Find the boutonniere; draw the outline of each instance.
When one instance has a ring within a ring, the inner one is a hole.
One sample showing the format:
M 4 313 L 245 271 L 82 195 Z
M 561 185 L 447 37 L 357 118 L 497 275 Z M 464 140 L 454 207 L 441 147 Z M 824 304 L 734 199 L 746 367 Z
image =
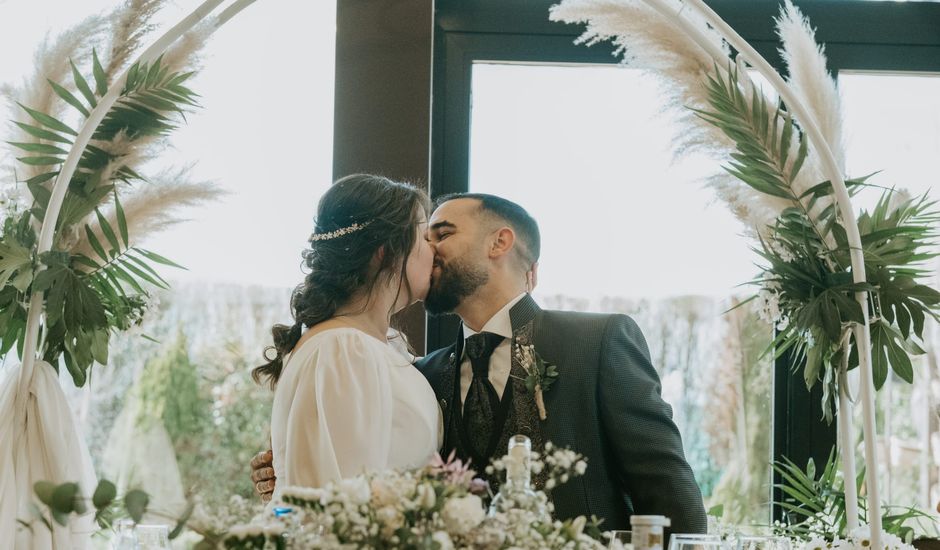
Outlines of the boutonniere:
M 547 416 L 543 395 L 558 377 L 558 371 L 556 365 L 544 360 L 535 350 L 534 344 L 524 344 L 517 342 L 515 346 L 515 354 L 521 366 L 526 372 L 525 384 L 528 391 L 534 395 L 539 414 L 541 420 L 546 420 Z

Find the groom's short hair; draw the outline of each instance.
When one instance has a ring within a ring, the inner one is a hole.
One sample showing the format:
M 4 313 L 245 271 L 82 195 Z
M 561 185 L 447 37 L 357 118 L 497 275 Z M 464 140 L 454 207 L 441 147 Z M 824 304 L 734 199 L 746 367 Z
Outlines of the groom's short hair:
M 494 216 L 512 228 L 516 235 L 518 245 L 517 250 L 524 267 L 527 271 L 538 261 L 540 254 L 540 232 L 536 220 L 520 205 L 507 199 L 494 195 L 482 193 L 456 193 L 440 196 L 435 201 L 436 207 L 448 201 L 458 199 L 473 199 L 479 202 L 481 212 Z

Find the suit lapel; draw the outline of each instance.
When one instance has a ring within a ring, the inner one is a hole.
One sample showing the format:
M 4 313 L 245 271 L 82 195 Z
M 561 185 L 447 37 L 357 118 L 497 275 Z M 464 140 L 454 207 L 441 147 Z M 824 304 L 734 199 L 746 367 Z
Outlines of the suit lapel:
M 510 311 L 513 334 L 510 353 L 511 361 L 510 380 L 513 384 L 516 406 L 516 417 L 520 429 L 530 428 L 534 431 L 538 431 L 540 421 L 534 396 L 526 387 L 525 382 L 528 374 L 521 362 L 517 350 L 517 346 L 535 344 L 535 337 L 537 333 L 540 309 L 530 295 L 526 294 Z
M 517 345 L 528 345 L 534 343 L 537 332 L 540 309 L 531 296 L 527 294 L 510 311 L 513 334 L 511 345 L 511 368 L 509 381 L 513 387 L 513 405 L 515 421 L 512 433 L 504 433 L 501 450 L 505 452 L 510 437 L 517 432 L 529 436 L 533 450 L 541 455 L 544 451 L 544 442 L 542 432 L 542 426 L 534 396 L 526 387 L 525 381 L 528 375 L 516 351 Z M 536 487 L 544 487 L 548 472 L 542 472 L 534 476 L 533 481 Z
M 461 405 L 459 391 L 459 364 L 463 346 L 463 339 L 458 336 L 453 348 L 446 358 L 447 362 L 442 371 L 440 381 L 440 387 L 437 397 L 443 413 L 444 434 L 443 449 L 445 455 L 456 448 L 455 438 L 459 437 L 456 430 L 457 425 L 460 420 Z M 457 334 L 462 336 L 462 328 Z

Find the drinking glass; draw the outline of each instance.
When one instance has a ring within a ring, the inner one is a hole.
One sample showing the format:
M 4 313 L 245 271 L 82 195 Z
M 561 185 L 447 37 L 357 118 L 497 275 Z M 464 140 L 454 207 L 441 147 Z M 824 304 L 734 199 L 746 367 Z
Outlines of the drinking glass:
M 725 544 L 719 536 L 715 535 L 689 534 L 673 534 L 670 539 L 669 550 L 727 550 Z
M 155 524 L 148 525 L 138 524 L 135 530 L 137 537 L 138 550 L 171 550 L 168 534 L 168 526 Z
M 772 536 L 740 536 L 737 541 L 736 550 L 790 550 L 790 540 L 784 537 Z
M 632 532 L 627 530 L 612 530 L 605 533 L 609 540 L 608 550 L 617 550 L 625 548 L 632 543 Z

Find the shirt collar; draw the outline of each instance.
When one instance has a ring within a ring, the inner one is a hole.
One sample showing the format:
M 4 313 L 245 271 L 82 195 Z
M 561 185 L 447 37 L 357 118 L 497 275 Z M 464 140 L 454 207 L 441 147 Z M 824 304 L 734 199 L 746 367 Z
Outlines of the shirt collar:
M 523 292 L 513 299 L 508 302 L 485 323 L 480 332 L 490 332 L 502 336 L 507 339 L 511 339 L 512 335 L 512 327 L 510 315 L 510 311 L 514 305 L 527 295 Z M 477 333 L 464 324 L 462 325 L 464 341 L 465 339 Z

